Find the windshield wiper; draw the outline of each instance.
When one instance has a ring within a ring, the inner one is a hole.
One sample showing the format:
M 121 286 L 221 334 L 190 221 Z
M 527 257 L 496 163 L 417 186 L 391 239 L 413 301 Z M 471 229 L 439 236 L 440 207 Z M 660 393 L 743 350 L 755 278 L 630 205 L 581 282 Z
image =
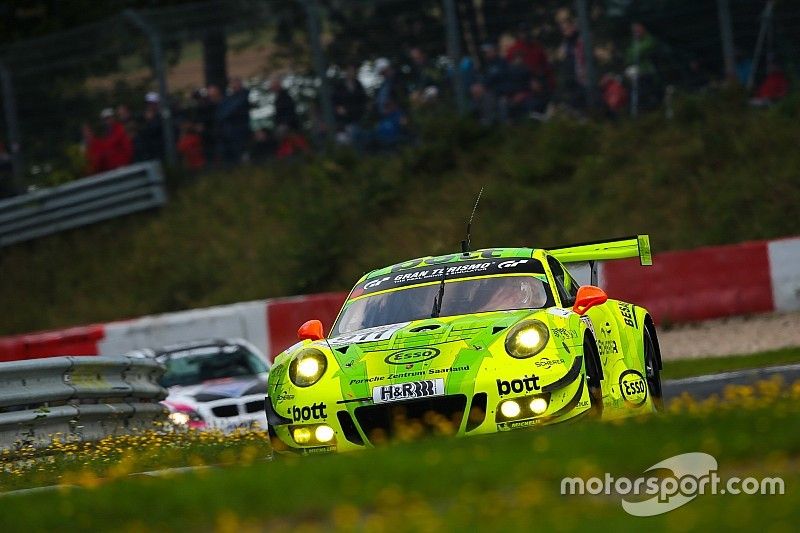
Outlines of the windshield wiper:
M 444 293 L 446 277 L 446 271 L 447 267 L 444 266 L 437 296 L 434 300 L 431 318 L 438 318 L 441 312 L 442 304 Z

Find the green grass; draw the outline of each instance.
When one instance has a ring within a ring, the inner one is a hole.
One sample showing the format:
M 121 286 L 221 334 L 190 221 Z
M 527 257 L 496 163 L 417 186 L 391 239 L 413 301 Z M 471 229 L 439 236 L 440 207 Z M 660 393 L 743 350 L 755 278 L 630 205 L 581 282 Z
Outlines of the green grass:
M 663 379 L 675 379 L 729 371 L 773 366 L 800 362 L 800 348 L 790 348 L 773 351 L 751 354 L 691 359 L 673 360 L 666 361 L 661 375 Z
M 561 119 L 487 131 L 471 123 L 434 115 L 416 126 L 422 131 L 422 142 L 397 154 L 360 158 L 346 150 L 292 163 L 245 167 L 191 179 L 173 174 L 169 204 L 159 212 L 139 214 L 3 249 L 0 255 L 0 308 L 10 310 L 0 318 L 0 335 L 262 298 L 329 290 L 348 290 L 362 272 L 406 258 L 457 250 L 478 189 L 486 188 L 472 228 L 473 246 L 544 246 L 650 232 L 655 252 L 797 234 L 796 206 L 800 204 L 800 149 L 800 102 L 796 99 L 769 110 L 750 110 L 737 94 L 678 100 L 671 122 L 659 114 L 614 123 Z
M 797 386 L 790 397 L 769 393 L 723 403 L 675 404 L 669 414 L 610 423 L 584 423 L 462 439 L 433 439 L 348 454 L 301 458 L 280 456 L 270 463 L 257 463 L 158 479 L 122 478 L 93 488 L 0 498 L 0 525 L 5 532 L 72 529 L 89 530 L 259 530 L 424 531 L 463 530 L 500 531 L 516 529 L 613 531 L 622 530 L 673 531 L 726 529 L 792 531 L 800 518 L 796 487 L 800 479 L 796 467 L 800 446 L 795 426 L 800 412 Z M 559 496 L 560 480 L 566 476 L 637 476 L 657 462 L 677 454 L 698 451 L 710 453 L 719 461 L 721 478 L 782 475 L 788 491 L 784 496 L 701 496 L 678 510 L 653 518 L 635 518 L 623 513 L 618 496 Z

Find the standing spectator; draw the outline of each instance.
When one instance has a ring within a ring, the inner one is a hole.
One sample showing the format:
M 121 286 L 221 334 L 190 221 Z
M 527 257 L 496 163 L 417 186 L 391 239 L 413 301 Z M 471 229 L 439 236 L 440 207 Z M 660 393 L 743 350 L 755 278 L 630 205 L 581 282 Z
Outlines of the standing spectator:
M 483 126 L 486 127 L 494 125 L 497 121 L 497 99 L 488 91 L 483 83 L 476 81 L 470 85 L 470 98 L 469 103 L 471 115 Z
M 197 124 L 187 120 L 181 123 L 180 130 L 180 134 L 177 145 L 177 149 L 181 157 L 183 166 L 192 171 L 197 171 L 201 170 L 205 167 L 206 161 L 203 146 L 203 140 L 200 133 L 201 127 Z
M 512 120 L 517 120 L 522 118 L 529 111 L 528 106 L 532 97 L 531 88 L 532 75 L 524 60 L 524 54 L 522 50 L 518 50 L 513 57 L 508 70 L 508 117 Z
M 378 115 L 381 119 L 387 115 L 395 113 L 397 109 L 401 108 L 400 102 L 404 100 L 402 90 L 396 76 L 396 73 L 389 60 L 385 58 L 380 58 L 375 61 L 375 71 L 382 77 L 382 81 L 375 95 L 375 106 Z
M 521 23 L 519 26 L 515 36 L 515 40 L 506 52 L 506 58 L 509 63 L 513 62 L 514 58 L 521 53 L 522 60 L 530 72 L 532 76 L 545 82 L 545 88 L 548 92 L 553 90 L 555 83 L 554 73 L 546 54 L 544 47 L 534 38 L 530 28 L 526 23 Z
M 216 120 L 216 110 L 222 100 L 222 93 L 220 89 L 217 85 L 212 84 L 204 89 L 200 89 L 194 92 L 193 97 L 196 103 L 196 119 L 201 133 L 204 156 L 207 162 L 218 162 L 219 158 L 217 151 L 217 140 L 219 136 L 218 126 Z
M 137 161 L 158 160 L 163 159 L 164 153 L 164 144 L 163 125 L 160 113 L 160 98 L 157 92 L 148 92 L 145 97 L 145 108 L 142 121 L 137 133 L 135 141 L 135 153 Z
M 602 92 L 602 99 L 609 117 L 615 118 L 621 115 L 626 111 L 628 103 L 628 92 L 620 77 L 609 73 L 603 76 L 600 81 L 600 85 Z
M 425 52 L 419 47 L 414 47 L 409 50 L 410 68 L 410 72 L 407 78 L 407 91 L 412 104 L 424 104 L 437 99 L 441 84 L 441 77 L 440 73 L 430 62 Z
M 241 78 L 231 78 L 228 95 L 221 101 L 216 110 L 216 122 L 218 127 L 220 154 L 223 161 L 228 164 L 236 164 L 242 162 L 250 137 L 250 113 L 249 91 L 244 87 Z
M 308 142 L 302 134 L 292 129 L 285 124 L 282 124 L 276 129 L 279 141 L 275 154 L 278 159 L 289 159 L 302 154 L 308 153 L 310 149 Z
M 562 40 L 558 50 L 558 56 L 559 60 L 557 88 L 560 101 L 573 109 L 579 110 L 585 108 L 586 72 L 584 46 L 577 25 L 569 12 L 565 10 L 560 10 L 556 17 L 562 36 Z
M 368 102 L 368 97 L 363 86 L 357 77 L 357 65 L 350 64 L 346 67 L 344 78 L 338 81 L 334 87 L 333 94 L 333 100 L 337 130 L 337 140 L 343 144 L 350 144 L 358 135 L 359 125 L 364 116 Z
M 287 90 L 283 86 L 283 78 L 279 75 L 273 75 L 270 81 L 270 88 L 276 97 L 274 102 L 275 108 L 274 124 L 276 129 L 283 125 L 293 130 L 299 129 L 299 119 L 296 110 L 295 102 Z
M 789 88 L 789 80 L 781 67 L 774 62 L 770 61 L 767 66 L 767 75 L 756 91 L 755 97 L 751 102 L 756 105 L 768 105 L 776 102 L 782 99 L 788 94 Z
M 662 99 L 663 89 L 657 65 L 662 54 L 661 45 L 642 23 L 634 22 L 631 26 L 633 39 L 631 45 L 626 53 L 626 60 L 628 64 L 627 74 L 635 83 L 635 88 L 638 92 L 638 101 L 642 109 L 652 109 L 658 106 Z
M 251 159 L 254 163 L 259 163 L 270 159 L 276 156 L 276 152 L 278 147 L 278 143 L 272 132 L 265 128 L 254 130 L 253 137 L 254 141 L 250 151 Z
M 509 66 L 507 61 L 499 55 L 496 44 L 486 43 L 481 48 L 483 55 L 483 63 L 482 67 L 483 79 L 483 83 L 488 90 L 498 98 L 503 97 L 509 93 Z
M 118 168 L 130 164 L 133 158 L 133 143 L 121 123 L 116 120 L 114 112 L 111 108 L 105 108 L 100 115 L 104 130 L 102 135 L 96 135 L 88 125 L 84 125 L 83 130 L 84 141 L 86 145 L 88 165 L 88 173 L 94 174 Z

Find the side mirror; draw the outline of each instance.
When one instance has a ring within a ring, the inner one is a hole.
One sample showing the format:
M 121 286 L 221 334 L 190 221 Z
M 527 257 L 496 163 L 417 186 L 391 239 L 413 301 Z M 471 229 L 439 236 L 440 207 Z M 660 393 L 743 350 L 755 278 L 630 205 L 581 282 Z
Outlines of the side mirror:
M 573 308 L 573 311 L 581 315 L 583 315 L 592 307 L 603 304 L 608 300 L 608 296 L 603 290 L 598 287 L 590 285 L 586 285 L 579 288 Z
M 309 320 L 302 325 L 298 330 L 298 338 L 301 340 L 320 340 L 324 338 L 323 326 L 320 320 Z

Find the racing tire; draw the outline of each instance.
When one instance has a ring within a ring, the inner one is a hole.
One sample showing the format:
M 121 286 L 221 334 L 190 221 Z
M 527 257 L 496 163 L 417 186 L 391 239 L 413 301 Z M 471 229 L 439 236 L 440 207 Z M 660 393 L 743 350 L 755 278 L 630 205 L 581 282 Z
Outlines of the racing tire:
M 650 394 L 656 411 L 659 412 L 664 410 L 662 387 L 656 353 L 656 349 L 649 330 L 644 328 L 643 338 L 644 350 L 644 361 L 645 375 L 649 393 Z
M 600 369 L 599 367 L 600 361 L 595 341 L 588 335 L 584 338 L 583 351 L 585 360 L 586 376 L 586 383 L 589 391 L 591 410 L 594 416 L 598 418 L 602 417 L 603 407 L 602 388 L 600 376 Z

